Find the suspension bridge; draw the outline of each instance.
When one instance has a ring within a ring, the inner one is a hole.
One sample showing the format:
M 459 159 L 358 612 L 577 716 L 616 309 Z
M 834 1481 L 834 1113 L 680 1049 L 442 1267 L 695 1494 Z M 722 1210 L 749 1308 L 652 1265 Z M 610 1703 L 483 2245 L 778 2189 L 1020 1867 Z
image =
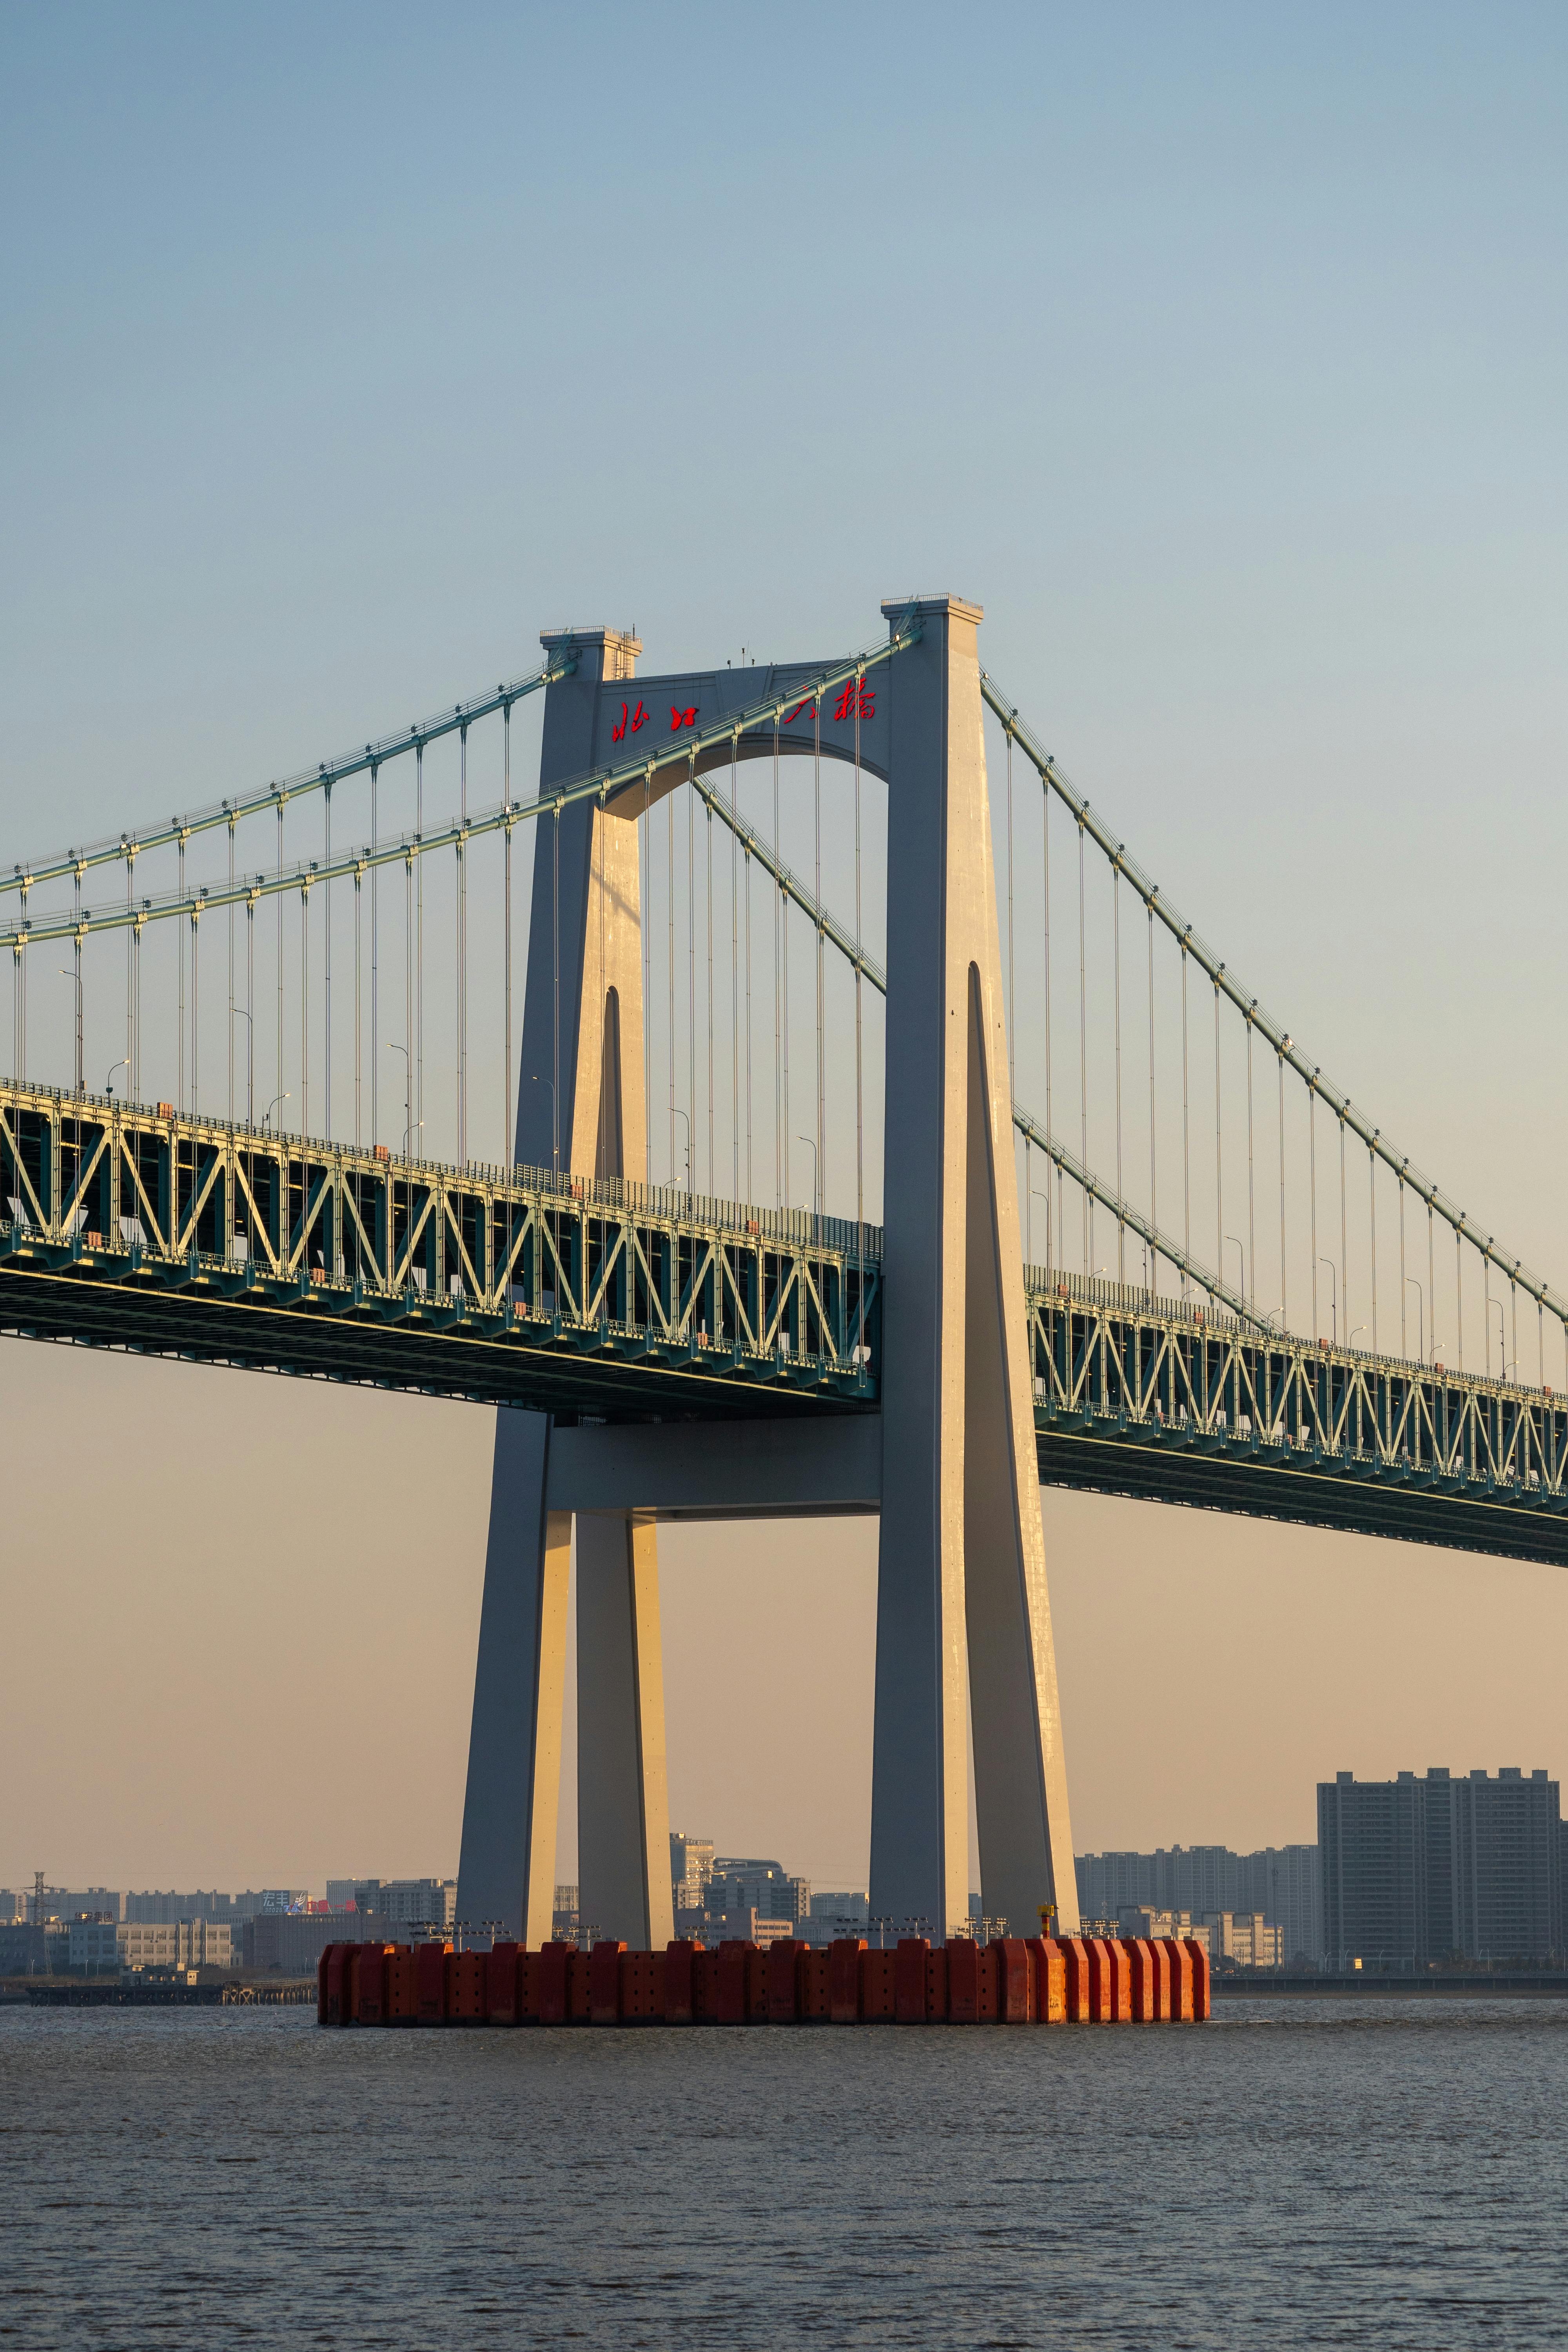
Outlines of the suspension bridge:
M 976 606 L 917 596 L 884 605 L 885 635 L 843 658 L 637 677 L 637 640 L 603 628 L 548 632 L 535 671 L 277 782 L 0 873 L 0 939 L 12 950 L 13 1072 L 0 1094 L 0 1329 L 19 1335 L 462 1399 L 500 1408 L 460 1871 L 460 1907 L 541 1942 L 550 1930 L 570 1561 L 577 1567 L 581 1899 L 609 1935 L 657 1948 L 670 1933 L 656 1539 L 659 1519 L 860 1512 L 880 1517 L 871 1905 L 940 1936 L 965 1908 L 969 1711 L 986 1911 L 1028 1920 L 1047 1901 L 1070 1928 L 1077 1906 L 1037 1492 L 1042 1481 L 1562 1564 L 1568 1505 L 1568 1302 L 1393 1144 L 1175 908 L 980 664 Z M 538 786 L 513 792 L 513 723 L 537 717 Z

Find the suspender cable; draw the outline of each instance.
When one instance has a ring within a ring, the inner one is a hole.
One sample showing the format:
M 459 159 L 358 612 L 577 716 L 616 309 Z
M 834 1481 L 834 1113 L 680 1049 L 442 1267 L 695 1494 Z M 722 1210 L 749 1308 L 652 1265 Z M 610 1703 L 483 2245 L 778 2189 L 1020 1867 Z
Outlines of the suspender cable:
M 134 1012 L 135 981 L 135 926 L 128 922 L 126 947 L 126 1091 L 128 1098 L 133 1102 L 140 1099 L 136 1055 L 136 1035 Z M 129 916 L 132 902 L 134 853 L 127 839 L 125 845 L 126 875 L 126 904 Z
M 1514 1379 L 1519 1379 L 1519 1286 L 1510 1274 L 1510 1328 L 1514 1335 Z M 1507 1364 L 1503 1364 L 1502 1378 L 1507 1381 Z
M 1456 1254 L 1456 1321 L 1457 1367 L 1462 1376 L 1464 1366 L 1463 1353 L 1462 1274 L 1462 1252 L 1464 1226 L 1462 1217 L 1459 1225 L 1455 1227 Z
M 707 971 L 707 1078 L 706 1082 L 707 1144 L 707 1192 L 713 1195 L 715 1133 L 713 1025 L 713 911 L 712 815 L 710 807 L 706 811 L 705 835 L 705 903 Z
M 814 1167 L 814 1203 L 816 1215 L 820 1220 L 825 1202 L 826 1099 L 825 1042 L 825 936 L 819 916 L 816 927 L 816 1146 Z M 814 891 L 819 908 L 822 903 L 821 867 L 821 803 L 820 699 L 814 706 Z
M 1346 1122 L 1342 1113 L 1340 1119 L 1340 1163 L 1342 1210 L 1341 1298 L 1345 1313 L 1345 1327 L 1347 1338 L 1353 1328 L 1351 1318 L 1351 1298 L 1349 1286 L 1347 1192 L 1346 1176 Z
M 459 731 L 460 762 L 460 828 L 457 849 L 458 923 L 458 1165 L 466 1168 L 468 1160 L 467 1118 L 467 887 L 466 834 L 468 793 L 468 728 L 466 723 Z
M 560 846 L 561 804 L 558 799 L 553 811 L 552 839 L 552 1172 L 559 1178 L 561 1160 L 561 1129 L 559 1097 L 561 1080 L 560 1035 Z
M 423 856 L 416 859 L 415 887 L 415 1055 L 416 1060 L 414 1124 L 423 1141 L 423 1035 L 424 1013 L 423 960 Z M 423 768 L 424 739 L 416 743 L 416 840 L 422 841 Z
M 739 1058 L 739 950 L 738 842 L 735 831 L 731 828 L 731 1056 L 732 1199 L 741 1196 L 741 1159 Z M 738 756 L 738 735 L 731 742 L 731 796 L 732 815 L 738 816 L 737 774 Z
M 1280 1220 L 1280 1317 L 1282 1330 L 1287 1323 L 1286 1182 L 1284 1058 L 1282 1052 L 1278 1058 Z
M 1191 1260 L 1190 1127 L 1188 982 L 1188 950 L 1185 931 L 1181 941 L 1181 992 L 1182 1023 L 1184 1213 L 1184 1265 L 1182 1273 L 1182 1296 L 1189 1295 L 1189 1279 L 1186 1268 Z
M 284 898 L 280 890 L 277 896 L 275 970 L 276 986 L 276 1039 L 274 1092 L 279 1104 L 285 1097 L 282 1081 L 284 1067 L 284 997 L 285 977 L 284 932 Z M 281 874 L 283 864 L 284 802 L 280 794 L 277 803 L 277 868 Z
M 1116 1113 L 1116 1185 L 1119 1202 L 1124 1196 L 1122 1154 L 1121 1026 L 1120 942 L 1120 863 L 1112 864 L 1113 905 L 1113 993 L 1115 1106 Z M 1117 1237 L 1119 1285 L 1125 1282 L 1125 1223 L 1119 1211 Z
M 1435 1277 L 1435 1216 L 1433 1202 L 1429 1196 L 1427 1202 L 1428 1213 L 1428 1239 L 1429 1250 L 1428 1295 L 1430 1305 L 1427 1319 L 1427 1361 L 1434 1361 L 1436 1340 L 1436 1305 Z M 1564 1334 L 1568 1337 L 1568 1326 Z
M 1405 1250 L 1405 1181 L 1402 1173 L 1398 1179 L 1400 1291 L 1400 1353 L 1402 1358 L 1407 1357 L 1407 1332 Z
M 459 1167 L 466 1166 L 466 1048 L 463 982 L 464 967 L 463 936 L 466 890 L 464 848 L 460 828 L 455 845 L 455 1076 L 457 1162 Z
M 246 1121 L 247 1131 L 254 1128 L 254 987 L 255 967 L 255 899 L 253 896 L 246 900 L 247 937 L 246 944 L 247 964 L 246 1000 L 247 1048 L 247 1100 Z
M 651 1018 L 651 930 L 653 858 L 650 810 L 651 773 L 645 773 L 645 804 L 640 821 L 639 867 L 640 899 L 639 924 L 643 966 L 643 1017 L 644 1076 L 645 1181 L 652 1187 L 651 1115 L 652 1066 Z
M 354 1000 L 353 1021 L 354 1048 L 354 1141 L 357 1150 L 362 1144 L 362 982 L 363 962 L 362 938 L 362 906 L 363 895 L 362 874 L 357 869 L 354 877 L 353 919 L 354 961 Z
M 1045 1086 L 1047 1132 L 1052 1132 L 1052 1031 L 1054 1014 L 1051 963 L 1050 877 L 1049 841 L 1050 821 L 1050 794 L 1042 795 L 1043 827 L 1042 837 L 1042 892 L 1045 996 L 1044 1013 L 1045 1034 Z M 1049 1197 L 1050 1171 L 1048 1166 L 1046 1201 L 1047 1215 L 1046 1262 L 1047 1272 L 1051 1269 L 1053 1247 Z M 1063 1178 L 1059 1166 L 1057 1171 L 1058 1197 L 1057 1232 L 1060 1234 Z
M 687 896 L 688 925 L 688 1013 L 687 1192 L 689 1199 L 693 1189 L 693 1165 L 695 1150 L 695 1102 L 697 1068 L 695 1050 L 695 754 L 689 756 L 686 794 L 688 848 Z
M 191 1091 L 190 1107 L 193 1122 L 199 1115 L 199 905 L 193 905 L 190 917 L 191 953 Z M 79 1098 L 82 1090 L 81 1064 L 81 1026 L 80 943 L 77 947 L 77 1000 L 78 1003 L 77 1076 L 77 1091 Z M 194 1203 L 198 1180 L 193 1144 L 192 1192 Z
M 783 1114 L 781 1034 L 781 918 L 785 903 L 782 879 L 773 897 L 774 1116 L 775 1156 L 775 1202 L 781 1209 L 784 1203 L 783 1150 L 784 1118 Z M 779 802 L 779 723 L 776 714 L 773 724 L 773 843 L 775 863 L 783 867 Z
M 856 1202 L 858 1267 L 858 1365 L 864 1362 L 865 1333 L 865 1270 L 862 974 L 858 960 L 855 971 L 856 1066 Z M 857 941 L 862 938 L 861 900 L 861 676 L 857 680 L 855 715 L 854 816 L 855 862 L 855 916 Z
M 752 865 L 749 844 L 744 852 L 745 929 L 745 1065 L 746 1077 L 745 1108 L 746 1156 L 745 1160 L 745 1197 L 749 1202 L 754 1198 L 752 1165 L 753 1100 L 752 973 Z
M 1369 1147 L 1370 1244 L 1371 1329 L 1373 1352 L 1377 1353 L 1376 1216 L 1375 1157 L 1373 1150 Z
M 1248 1265 L 1252 1271 L 1251 1286 L 1247 1294 L 1249 1306 L 1255 1305 L 1257 1287 L 1256 1259 L 1255 1185 L 1253 1097 L 1253 1023 L 1250 1009 L 1246 1017 L 1247 1131 Z
M 235 1117 L 233 1032 L 237 1008 L 235 1001 L 235 817 L 231 812 L 227 830 L 229 904 L 227 913 L 227 935 L 228 990 L 226 1045 L 227 1051 L 228 1095 L 227 1116 L 231 1126 Z
M 1151 1228 L 1158 1232 L 1155 1066 L 1154 1020 L 1154 922 L 1152 899 L 1148 903 L 1148 997 L 1149 1034 Z M 1157 1289 L 1157 1253 L 1152 1246 L 1150 1258 L 1151 1291 Z
M 673 791 L 667 795 L 668 1029 L 668 1183 L 675 1188 L 674 1130 L 676 1109 L 675 1026 L 675 907 L 674 886 L 675 870 L 674 811 L 675 796 Z
M 405 1121 L 402 1149 L 404 1155 L 413 1155 L 414 1130 L 412 1071 L 415 1053 L 414 957 L 415 925 L 414 900 L 416 853 L 411 846 L 405 857 Z M 393 1238 L 389 1233 L 389 1249 Z
M 1315 1113 L 1317 1094 L 1315 1085 L 1310 1078 L 1308 1082 L 1310 1184 L 1310 1241 L 1311 1258 L 1311 1333 L 1314 1339 L 1320 1335 L 1318 1285 L 1317 1278 L 1319 1261 L 1317 1250 Z
M 510 1167 L 516 1159 L 510 1094 L 512 1041 L 512 824 L 507 823 L 503 837 L 503 918 L 504 1005 L 502 1164 Z M 510 810 L 510 703 L 505 706 L 503 723 L 503 795 Z
M 371 842 L 373 856 L 371 878 L 371 1139 L 373 1146 L 380 1141 L 378 1107 L 379 1050 L 379 861 L 373 856 L 378 845 L 378 763 L 371 763 Z
M 1081 821 L 1079 827 L 1079 914 L 1080 1045 L 1080 1164 L 1087 1169 L 1089 1163 L 1087 1139 L 1087 1019 L 1085 929 L 1085 830 Z M 1082 1200 L 1084 1272 L 1087 1279 L 1092 1273 L 1093 1221 L 1093 1198 L 1085 1188 Z
M 183 1114 L 186 1107 L 185 1087 L 185 951 L 184 925 L 175 922 L 177 951 L 177 1034 L 176 1106 Z M 183 907 L 184 899 L 185 843 L 182 835 L 177 850 L 178 896 Z
M 1217 981 L 1215 987 L 1215 1034 L 1216 1194 L 1216 1265 L 1224 1274 L 1224 1223 L 1223 1202 L 1220 994 Z
M 79 1103 L 85 1090 L 84 1068 L 82 940 L 79 932 L 73 943 L 74 985 L 74 1092 Z M 193 1071 L 195 1066 L 194 1019 L 193 1013 Z M 195 936 L 193 917 L 193 941 Z
M 783 914 L 781 928 L 782 990 L 782 1089 L 784 1129 L 782 1150 L 783 1179 L 782 1205 L 787 1213 L 791 1194 L 790 1170 L 790 1139 L 792 1136 L 790 1085 L 790 1013 L 788 961 L 789 905 L 781 886 Z M 782 866 L 783 861 L 777 803 L 777 743 L 775 729 L 775 844 Z
M 300 1133 L 302 1139 L 310 1133 L 309 1115 L 310 1069 L 308 1046 L 309 1024 L 309 923 L 308 919 L 309 882 L 308 877 L 301 887 L 300 902 L 300 1070 L 301 1103 Z
M 1014 888 L 1013 777 L 1012 769 L 1013 739 L 1009 727 L 1005 738 L 1006 890 L 1007 940 L 1007 996 L 1006 1006 L 1009 1083 L 1009 1103 L 1016 1098 L 1016 991 Z M 858 902 L 857 908 L 857 938 L 860 931 Z
M 325 863 L 323 911 L 324 931 L 324 1080 L 325 1105 L 323 1133 L 330 1141 L 332 1131 L 331 1051 L 331 785 L 324 792 L 324 848 Z

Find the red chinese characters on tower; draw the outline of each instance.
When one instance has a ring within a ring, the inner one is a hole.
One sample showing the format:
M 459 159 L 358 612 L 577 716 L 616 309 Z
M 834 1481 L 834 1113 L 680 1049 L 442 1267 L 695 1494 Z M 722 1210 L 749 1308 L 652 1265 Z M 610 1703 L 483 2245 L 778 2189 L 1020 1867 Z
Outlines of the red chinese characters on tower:
M 613 740 L 618 743 L 624 740 L 629 732 L 635 734 L 647 723 L 647 717 L 640 698 L 636 710 L 628 716 L 628 706 L 623 701 L 620 723 L 613 729 Z
M 698 716 L 698 706 L 692 706 L 682 709 L 672 705 L 670 716 L 672 733 L 695 727 Z
M 861 678 L 846 682 L 831 712 L 831 719 L 840 723 L 858 718 L 868 721 L 875 718 L 875 696 Z M 807 715 L 816 715 L 816 698 L 807 695 L 784 714 L 782 723 L 787 727 Z
M 832 713 L 833 719 L 839 722 L 857 717 L 867 721 L 875 718 L 874 692 L 867 688 L 863 677 L 846 682 Z

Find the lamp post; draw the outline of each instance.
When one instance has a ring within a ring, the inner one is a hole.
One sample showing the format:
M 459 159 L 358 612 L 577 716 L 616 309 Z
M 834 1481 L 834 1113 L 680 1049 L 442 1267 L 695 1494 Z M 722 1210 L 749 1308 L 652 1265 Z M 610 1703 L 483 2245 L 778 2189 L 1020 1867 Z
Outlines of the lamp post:
M 276 1097 L 268 1106 L 263 1117 L 262 1129 L 266 1132 L 272 1111 L 282 1102 L 290 1098 L 290 1094 L 287 1091 Z
M 389 1040 L 385 1050 L 397 1052 L 403 1055 L 405 1062 L 405 1126 L 403 1141 L 403 1157 L 407 1158 L 409 1138 L 413 1130 L 412 1113 L 412 1072 L 410 1056 L 405 1046 Z
M 1240 1270 L 1239 1296 L 1244 1305 L 1247 1299 L 1246 1269 L 1245 1251 L 1242 1244 L 1237 1237 L 1226 1235 L 1227 1244 L 1237 1247 Z
M 558 1179 L 559 1173 L 559 1134 L 558 1104 L 554 1081 L 550 1077 L 542 1077 L 537 1073 L 531 1076 L 531 1083 L 542 1083 L 549 1088 L 552 1097 L 552 1171 Z
M 814 1173 L 812 1192 L 814 1226 L 819 1223 L 820 1212 L 817 1187 L 817 1149 L 814 1139 L 801 1134 L 796 1138 L 812 1150 L 814 1158 Z
M 248 1129 L 253 1123 L 254 1063 L 254 1024 L 251 1014 L 243 1008 L 230 1006 L 230 1019 L 243 1018 L 247 1024 L 247 1125 Z
M 1406 1276 L 1406 1286 L 1415 1286 L 1418 1293 L 1418 1355 L 1421 1360 L 1426 1360 L 1426 1349 L 1424 1332 L 1424 1288 L 1417 1278 Z
M 1333 1261 L 1328 1257 L 1320 1255 L 1319 1263 L 1328 1267 L 1331 1273 L 1331 1338 L 1337 1347 L 1337 1269 Z

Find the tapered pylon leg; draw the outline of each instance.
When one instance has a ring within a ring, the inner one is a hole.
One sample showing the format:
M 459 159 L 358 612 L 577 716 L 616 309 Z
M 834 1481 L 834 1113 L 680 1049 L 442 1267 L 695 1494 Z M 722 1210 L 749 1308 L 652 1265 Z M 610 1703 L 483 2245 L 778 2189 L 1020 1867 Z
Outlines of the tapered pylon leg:
M 537 821 L 515 1150 L 518 1161 L 575 1177 L 643 1179 L 646 1150 L 639 876 L 635 808 L 614 815 L 588 800 Z M 656 1534 L 651 1521 L 593 1515 L 577 1518 L 580 1906 L 602 1934 L 647 1949 L 672 1934 Z M 571 1517 L 543 1511 L 550 1438 L 547 1417 L 500 1414 L 458 1898 L 466 1919 L 499 1916 L 494 1888 L 511 1886 L 519 1853 L 532 1858 L 524 1907 L 530 1943 L 549 1935 L 559 1777 L 559 1692 L 549 1774 L 531 1765 L 520 1732 L 522 1685 L 538 1677 L 530 1645 L 531 1609 L 563 1633 Z M 545 635 L 547 650 L 574 649 L 577 670 L 546 690 L 540 791 L 584 774 L 605 758 L 603 685 L 630 680 L 638 649 L 635 639 L 599 630 Z M 546 1528 L 533 1588 L 517 1560 L 527 1558 L 530 1513 Z M 559 1685 L 561 1658 L 551 1652 L 550 1671 Z
M 977 657 L 978 608 L 949 598 L 921 602 L 922 639 L 890 665 L 890 790 L 882 1420 L 883 1454 L 873 1767 L 871 1904 L 875 1915 L 942 1936 L 967 1915 L 967 1696 L 973 1704 L 984 1906 L 1027 1930 L 1039 1905 L 1054 1901 L 1064 1927 L 1077 1922 L 1077 1906 L 1036 1466 Z
M 458 1915 L 477 1930 L 486 1922 L 500 1923 L 506 1933 L 536 1947 L 551 1936 L 561 1757 L 571 1520 L 546 1508 L 550 1423 L 547 1416 L 503 1410 L 498 1414 L 491 1503 L 458 1875 Z
M 576 1518 L 579 1860 L 579 1911 L 605 1937 L 637 1949 L 661 1949 L 673 1934 L 658 1582 L 654 1526 L 627 1514 L 580 1514 Z

